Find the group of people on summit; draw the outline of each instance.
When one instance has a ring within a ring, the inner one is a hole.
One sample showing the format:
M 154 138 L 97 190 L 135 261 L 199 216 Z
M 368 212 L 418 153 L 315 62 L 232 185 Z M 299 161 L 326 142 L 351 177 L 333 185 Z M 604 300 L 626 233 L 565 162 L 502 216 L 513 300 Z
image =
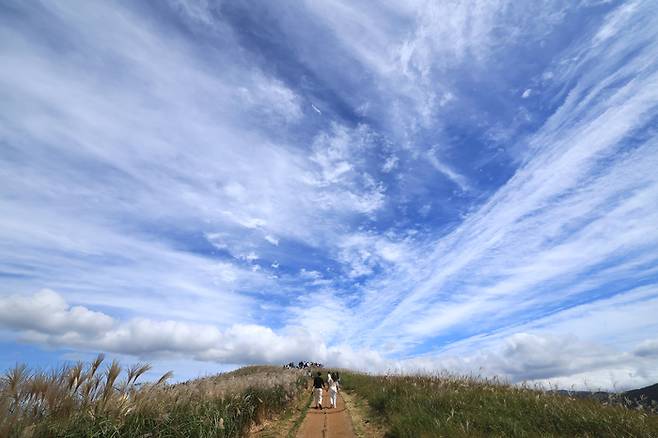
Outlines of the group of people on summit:
M 313 367 L 318 368 L 322 368 L 323 364 L 316 362 L 305 361 L 301 361 L 297 364 L 290 362 L 282 367 L 285 369 L 305 369 Z
M 338 372 L 327 372 L 327 381 L 325 382 L 320 371 L 319 370 L 313 380 L 313 390 L 315 409 L 319 409 L 322 410 L 323 389 L 326 387 L 328 390 L 331 408 L 336 408 L 337 402 L 337 395 L 340 384 L 340 376 Z

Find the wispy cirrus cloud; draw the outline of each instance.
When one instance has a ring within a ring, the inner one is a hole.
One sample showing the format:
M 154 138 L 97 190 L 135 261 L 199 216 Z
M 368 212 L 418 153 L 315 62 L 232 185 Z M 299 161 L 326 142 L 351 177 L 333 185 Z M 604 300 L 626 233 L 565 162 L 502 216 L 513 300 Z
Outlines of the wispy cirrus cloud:
M 81 351 L 104 349 L 122 354 L 233 363 L 309 359 L 373 369 L 446 368 L 468 372 L 489 364 L 485 372 L 519 380 L 580 384 L 589 377 L 601 386 L 655 381 L 651 310 L 655 306 L 658 194 L 655 124 L 658 83 L 655 7 L 649 2 L 592 4 L 556 3 L 537 8 L 516 2 L 418 3 L 385 2 L 376 10 L 355 2 L 298 3 L 293 17 L 279 4 L 179 1 L 156 5 L 23 4 L 14 1 L 1 6 L 0 51 L 6 63 L 0 74 L 0 161 L 0 322 L 6 331 L 25 341 Z

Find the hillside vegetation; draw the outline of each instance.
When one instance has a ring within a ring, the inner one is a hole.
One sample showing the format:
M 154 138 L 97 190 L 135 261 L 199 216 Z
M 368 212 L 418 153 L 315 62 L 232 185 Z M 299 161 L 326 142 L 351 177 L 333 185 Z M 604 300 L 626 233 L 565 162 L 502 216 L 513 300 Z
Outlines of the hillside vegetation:
M 598 401 L 577 399 L 535 389 L 502 384 L 495 380 L 486 380 L 448 376 L 375 376 L 343 371 L 341 378 L 343 389 L 367 400 L 371 417 L 385 426 L 389 437 L 493 437 L 658 437 L 658 415 L 647 410 L 630 409 L 615 404 L 607 405 Z
M 81 363 L 48 372 L 18 366 L 5 373 L 0 380 L 0 437 L 232 437 L 245 436 L 264 420 L 277 418 L 261 436 L 292 436 L 303 417 L 303 409 L 297 412 L 293 406 L 308 406 L 309 399 L 307 371 L 265 366 L 245 367 L 232 372 L 176 384 L 167 384 L 169 372 L 154 382 L 140 384 L 139 380 L 151 368 L 147 365 L 136 365 L 123 369 L 117 362 L 107 363 L 100 357 L 88 366 Z M 350 393 L 350 399 L 359 400 L 359 416 L 373 423 L 377 436 L 404 437 L 658 437 L 658 415 L 647 408 L 630 409 L 618 404 L 578 398 L 529 388 L 503 384 L 498 381 L 448 376 L 374 376 L 345 371 L 340 372 L 343 390 Z
M 252 425 L 282 412 L 307 384 L 302 372 L 295 370 L 282 370 L 277 367 L 245 367 L 234 372 L 167 386 L 168 373 L 156 382 L 139 385 L 137 380 L 151 368 L 147 365 L 135 365 L 124 370 L 116 361 L 104 366 L 102 355 L 87 367 L 80 363 L 49 372 L 29 370 L 26 366 L 18 366 L 6 373 L 0 381 L 0 437 L 7 437 L 206 437 L 231 437 L 244 436 Z

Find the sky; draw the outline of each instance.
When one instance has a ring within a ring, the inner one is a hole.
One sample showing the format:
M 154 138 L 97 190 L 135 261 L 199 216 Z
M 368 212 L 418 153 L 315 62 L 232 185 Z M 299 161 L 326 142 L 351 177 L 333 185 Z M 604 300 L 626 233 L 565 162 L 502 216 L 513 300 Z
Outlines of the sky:
M 302 359 L 376 372 L 451 372 L 568 388 L 623 389 L 658 383 L 658 62 L 658 4 L 651 1 L 426 1 L 290 0 L 280 2 L 188 0 L 152 2 L 59 0 L 43 1 L 2 0 L 0 10 L 0 369 L 22 362 L 41 368 L 89 358 L 102 351 L 125 362 L 150 361 L 155 373 L 172 369 L 179 380 L 255 363 L 281 364 Z

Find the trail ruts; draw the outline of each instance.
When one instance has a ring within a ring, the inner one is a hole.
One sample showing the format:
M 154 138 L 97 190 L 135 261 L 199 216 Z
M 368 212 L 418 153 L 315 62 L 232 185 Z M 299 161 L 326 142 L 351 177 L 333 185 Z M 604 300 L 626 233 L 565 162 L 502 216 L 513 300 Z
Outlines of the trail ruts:
M 312 399 L 306 417 L 297 434 L 297 438 L 352 438 L 356 437 L 349 412 L 346 408 L 344 401 L 340 393 L 338 393 L 337 406 L 335 409 L 327 408 L 320 410 L 314 409 L 314 404 Z M 329 406 L 329 398 L 327 391 L 323 391 L 323 406 Z

